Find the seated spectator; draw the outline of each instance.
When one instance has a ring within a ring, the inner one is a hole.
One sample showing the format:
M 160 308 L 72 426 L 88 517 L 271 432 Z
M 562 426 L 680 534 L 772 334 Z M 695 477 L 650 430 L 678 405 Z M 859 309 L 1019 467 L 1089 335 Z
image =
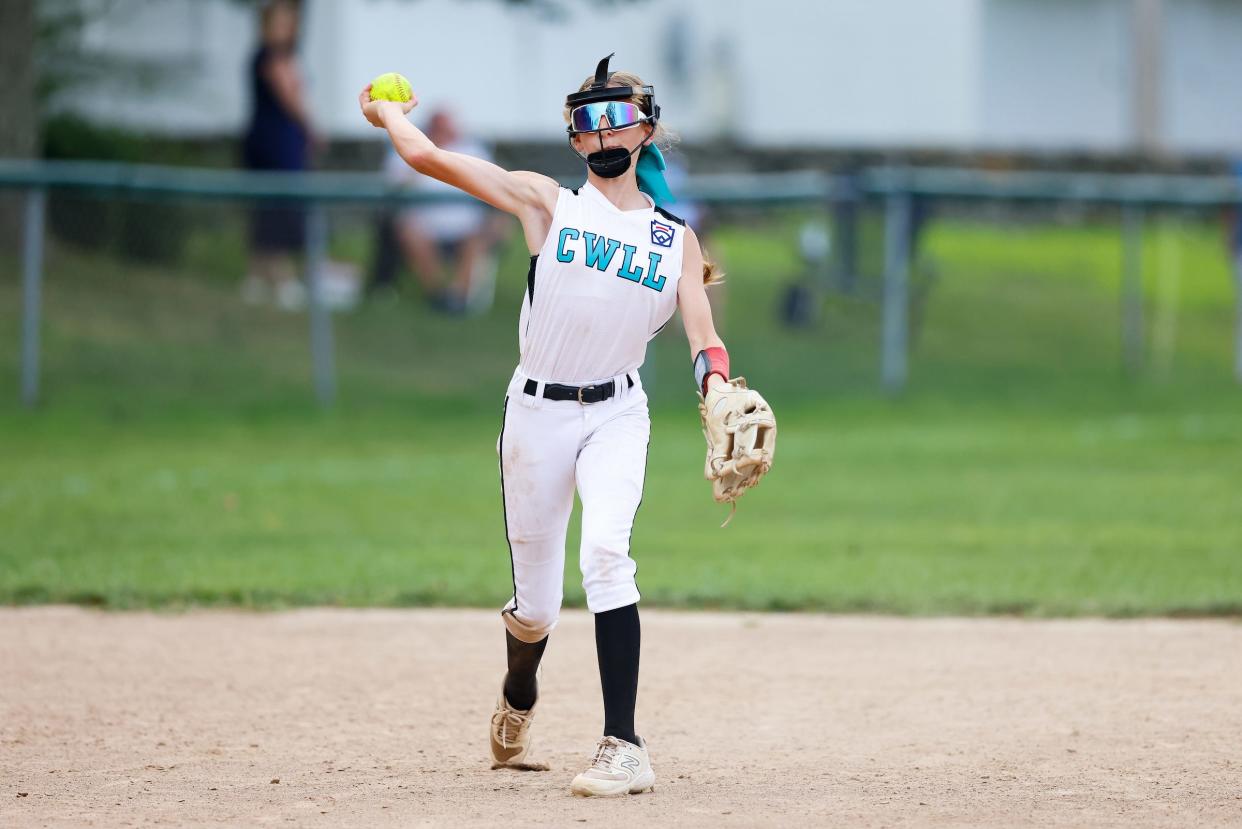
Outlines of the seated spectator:
M 452 314 L 482 313 L 490 307 L 494 293 L 495 263 L 493 252 L 508 225 L 504 217 L 481 202 L 457 202 L 414 205 L 400 209 L 392 219 L 392 235 L 404 258 L 434 308 Z M 490 156 L 483 144 L 464 135 L 450 112 L 440 110 L 432 114 L 426 132 L 437 147 L 490 160 Z M 387 156 L 384 169 L 390 179 L 419 192 L 434 193 L 457 193 L 456 188 L 415 172 L 394 151 Z M 391 279 L 391 275 L 378 274 L 372 287 Z

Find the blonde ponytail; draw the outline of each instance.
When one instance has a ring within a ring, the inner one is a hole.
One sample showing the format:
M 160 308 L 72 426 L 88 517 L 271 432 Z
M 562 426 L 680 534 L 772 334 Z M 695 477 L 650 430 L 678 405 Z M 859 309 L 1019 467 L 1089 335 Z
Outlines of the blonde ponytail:
M 705 249 L 703 252 L 703 284 L 706 286 L 719 284 L 723 283 L 725 274 L 719 268 L 715 263 L 707 258 Z

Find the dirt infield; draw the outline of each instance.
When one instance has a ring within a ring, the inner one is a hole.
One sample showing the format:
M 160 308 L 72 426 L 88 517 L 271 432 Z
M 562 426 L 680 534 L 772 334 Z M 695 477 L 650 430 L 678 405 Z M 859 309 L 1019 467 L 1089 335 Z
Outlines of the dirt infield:
M 502 673 L 502 627 L 494 612 L 305 610 L 286 613 L 195 612 L 183 615 L 108 613 L 57 607 L 0 611 L 0 825 L 268 824 L 333 826 L 434 825 L 792 825 L 1242 825 L 1242 624 L 1206 621 L 1115 621 L 923 620 L 795 615 L 690 614 L 646 611 L 638 730 L 649 739 L 658 780 L 655 793 L 602 802 L 572 798 L 567 784 L 588 758 L 601 717 L 590 617 L 568 612 L 548 649 L 535 750 L 550 772 L 490 771 L 484 732 Z

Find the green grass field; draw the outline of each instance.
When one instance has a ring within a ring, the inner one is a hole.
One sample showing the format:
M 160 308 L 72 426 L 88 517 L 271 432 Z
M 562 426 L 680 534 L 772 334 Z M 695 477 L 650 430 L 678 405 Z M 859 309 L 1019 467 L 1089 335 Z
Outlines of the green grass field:
M 778 215 L 719 233 L 714 250 L 730 273 L 724 331 L 735 364 L 772 402 L 781 422 L 776 468 L 763 486 L 746 496 L 729 528 L 701 476 L 702 451 L 684 338 L 675 324 L 655 342 L 647 375 L 655 426 L 645 496 L 632 542 L 645 602 L 665 605 L 917 613 L 1144 614 L 1242 614 L 1242 392 L 1230 381 L 1231 283 L 1213 227 L 1152 230 L 1145 244 L 1152 360 L 1139 377 L 1120 371 L 1117 288 L 1121 260 L 1113 227 L 1015 227 L 946 220 L 932 226 L 921 268 L 938 275 L 919 316 L 909 392 L 892 401 L 877 392 L 877 309 L 862 299 L 831 298 L 816 330 L 784 330 L 773 320 L 779 287 L 798 272 L 793 218 Z M 525 253 L 510 248 L 493 313 L 467 322 L 435 317 L 409 297 L 336 319 L 341 401 L 332 412 L 316 411 L 310 389 L 305 318 L 242 307 L 235 297 L 241 259 L 236 233 L 196 234 L 180 269 L 127 265 L 57 246 L 50 252 L 46 293 L 44 404 L 33 413 L 19 410 L 13 393 L 0 402 L 0 602 L 74 601 L 120 607 L 198 604 L 500 605 L 511 586 L 495 455 L 503 385 L 516 359 L 515 325 Z M 0 284 L 0 337 L 18 343 L 20 295 L 12 259 Z M 567 603 L 582 604 L 572 532 L 567 564 Z M 15 347 L 0 353 L 0 387 L 17 390 Z M 337 253 L 361 254 L 366 237 L 344 233 Z M 1155 267 L 1161 261 L 1180 263 L 1176 283 Z

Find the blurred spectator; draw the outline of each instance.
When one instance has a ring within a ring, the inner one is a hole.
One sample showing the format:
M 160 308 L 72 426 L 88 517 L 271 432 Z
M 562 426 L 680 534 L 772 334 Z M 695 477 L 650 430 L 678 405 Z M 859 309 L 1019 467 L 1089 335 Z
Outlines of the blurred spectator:
M 391 217 L 391 227 L 382 229 L 371 289 L 391 285 L 394 280 L 394 263 L 386 248 L 394 243 L 434 308 L 452 314 L 482 313 L 489 308 L 493 300 L 496 265 L 494 249 L 509 227 L 506 217 L 480 202 L 453 202 L 405 207 Z M 431 115 L 426 131 L 427 136 L 440 148 L 489 160 L 490 155 L 483 143 L 464 135 L 455 119 L 448 111 L 440 110 Z M 391 181 L 419 192 L 457 194 L 457 188 L 416 172 L 394 150 L 386 157 L 384 171 Z
M 307 171 L 313 149 L 321 143 L 311 122 L 296 54 L 299 25 L 299 7 L 290 0 L 271 0 L 261 10 L 261 42 L 251 61 L 249 75 L 252 97 L 252 113 L 243 144 L 243 166 L 251 170 Z M 301 205 L 282 203 L 259 203 L 252 212 L 250 230 L 250 261 L 242 289 L 243 299 L 254 304 L 271 301 L 284 310 L 298 310 L 306 305 L 306 291 L 298 279 L 295 259 L 304 246 L 305 211 Z M 329 305 L 348 305 L 351 292 L 348 269 L 334 263 L 324 263 L 324 296 Z M 355 278 L 352 294 L 357 294 Z

